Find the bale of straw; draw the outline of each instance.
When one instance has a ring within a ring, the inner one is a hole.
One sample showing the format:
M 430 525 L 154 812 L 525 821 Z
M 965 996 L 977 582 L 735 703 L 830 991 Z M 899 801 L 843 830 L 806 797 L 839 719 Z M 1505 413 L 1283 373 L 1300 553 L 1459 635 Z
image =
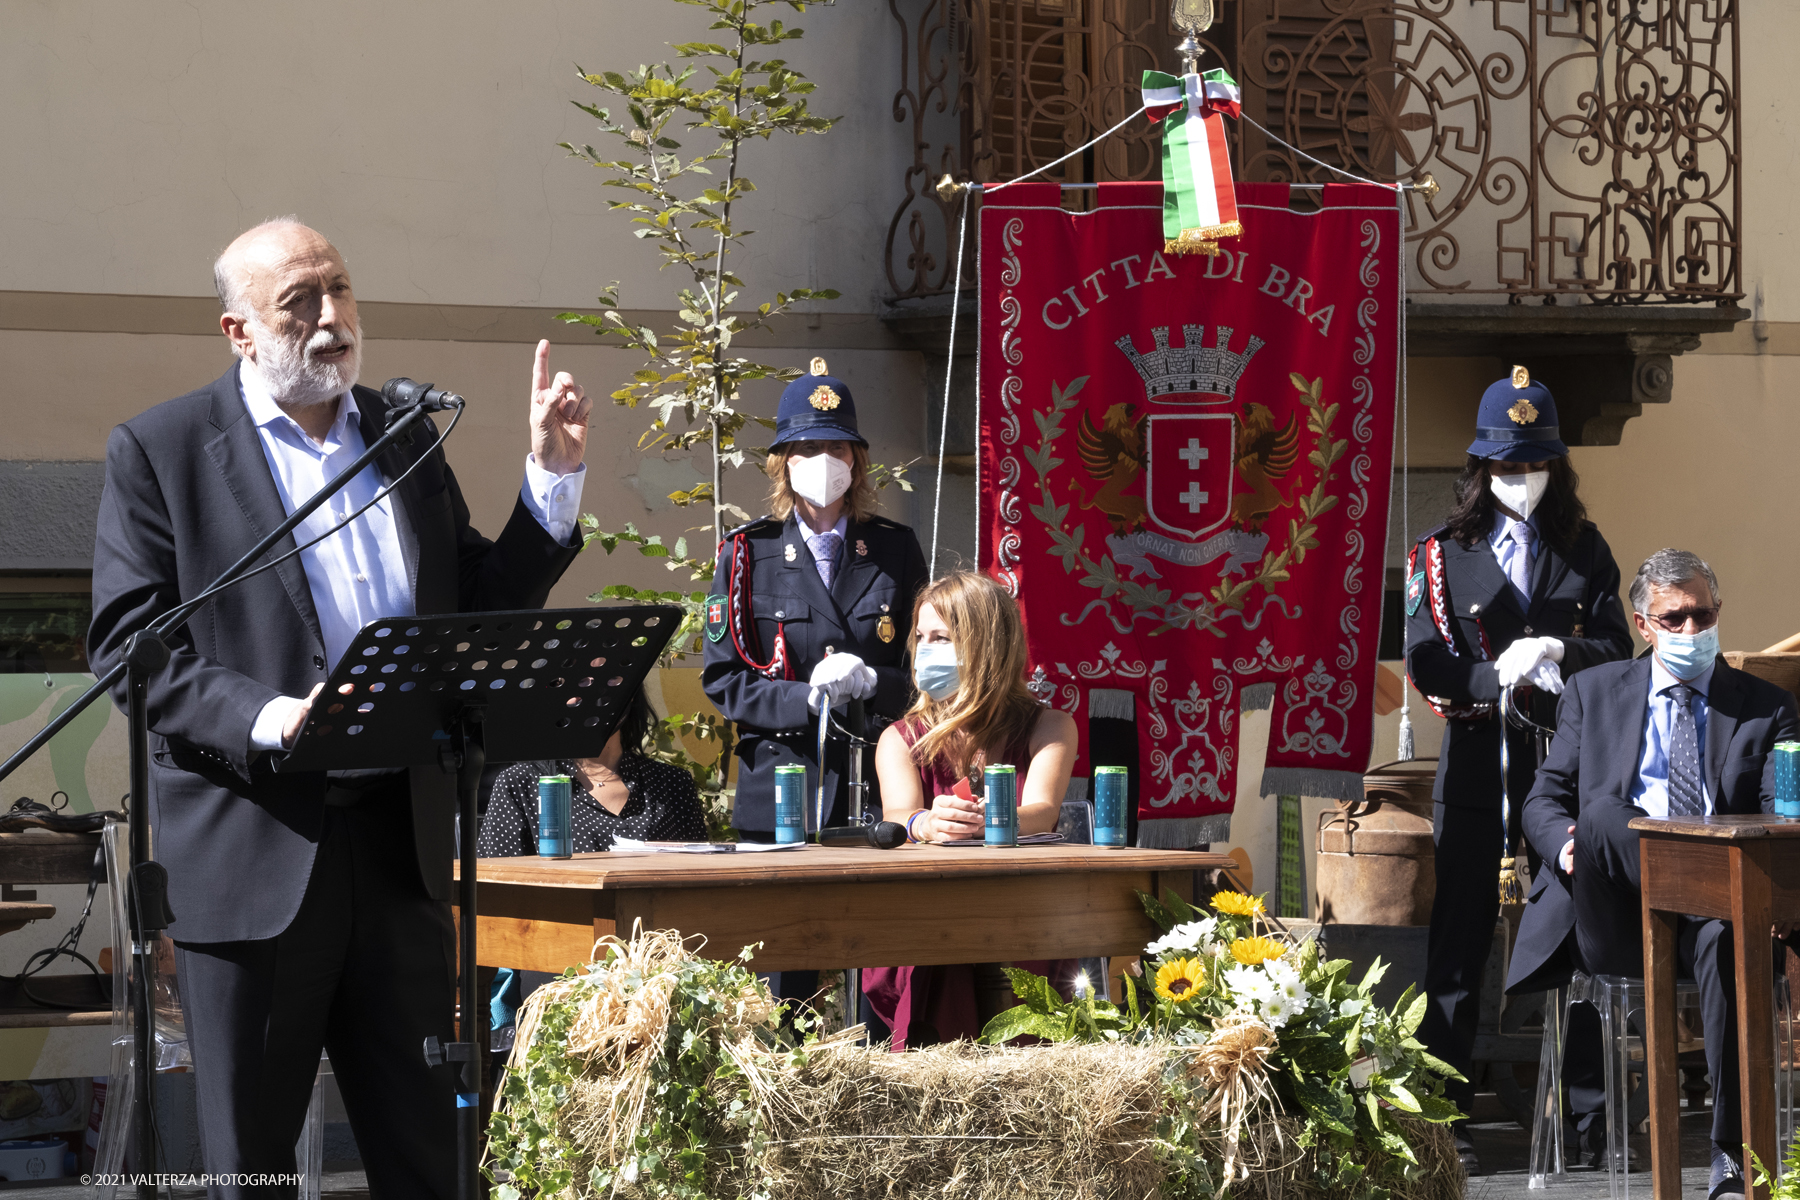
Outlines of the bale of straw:
M 766 1114 L 771 1145 L 758 1166 L 772 1195 L 797 1200 L 842 1200 L 928 1196 L 974 1200 L 1003 1200 L 1052 1195 L 1073 1200 L 1132 1200 L 1157 1196 L 1162 1174 L 1153 1154 L 1158 1111 L 1164 1106 L 1163 1073 L 1172 1061 L 1168 1048 L 1070 1044 L 994 1049 L 961 1042 L 899 1054 L 844 1044 L 813 1055 L 780 1087 Z
M 1320 1186 L 1315 1176 L 1324 1155 L 1343 1158 L 1337 1151 L 1318 1148 L 1301 1149 L 1297 1142 L 1305 1123 L 1299 1118 L 1281 1116 L 1245 1127 L 1238 1157 L 1246 1169 L 1228 1190 L 1232 1200 L 1341 1200 L 1342 1191 Z M 1384 1117 L 1412 1147 L 1420 1167 L 1407 1179 L 1399 1162 L 1361 1145 L 1347 1157 L 1367 1168 L 1366 1181 L 1389 1190 L 1394 1200 L 1462 1200 L 1466 1180 L 1449 1127 L 1390 1112 Z
M 1216 1046 L 1061 1044 L 1006 1049 L 961 1042 L 898 1054 L 854 1044 L 861 1028 L 841 1031 L 790 1057 L 769 1036 L 776 1019 L 775 1003 L 759 980 L 732 980 L 702 1033 L 739 1072 L 727 1095 L 750 1097 L 731 1124 L 705 1130 L 707 1195 L 764 1194 L 784 1200 L 892 1200 L 926 1196 L 952 1200 L 1015 1200 L 1039 1196 L 1073 1200 L 1146 1200 L 1164 1195 L 1166 1168 L 1156 1150 L 1158 1123 L 1186 1093 L 1199 1103 L 1192 1116 L 1218 1129 L 1206 1154 L 1234 1200 L 1343 1200 L 1318 1181 L 1319 1167 L 1337 1165 L 1337 1152 L 1299 1147 L 1303 1121 L 1283 1114 L 1265 1081 L 1253 1089 L 1240 1078 L 1247 1064 L 1259 1075 L 1268 1029 L 1244 1023 Z M 534 994 L 522 1009 L 511 1069 L 520 1070 L 546 1008 L 574 1006 L 564 1045 L 583 1064 L 553 1119 L 568 1139 L 573 1198 L 589 1196 L 588 1167 L 626 1158 L 644 1124 L 653 1062 L 665 1052 L 678 973 L 692 966 L 694 955 L 674 933 L 640 933 L 629 941 L 612 940 L 606 970 L 551 983 Z M 1389 1113 L 1421 1162 L 1410 1178 L 1372 1147 L 1358 1151 L 1373 1184 L 1389 1189 L 1394 1200 L 1460 1200 L 1464 1178 L 1448 1128 Z M 640 1184 L 624 1183 L 611 1194 L 623 1200 L 643 1194 Z

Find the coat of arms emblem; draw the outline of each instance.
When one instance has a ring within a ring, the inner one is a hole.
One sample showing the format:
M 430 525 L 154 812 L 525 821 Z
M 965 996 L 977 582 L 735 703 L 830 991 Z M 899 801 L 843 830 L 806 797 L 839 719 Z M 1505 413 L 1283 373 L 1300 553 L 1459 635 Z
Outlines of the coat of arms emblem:
M 1237 407 L 1237 390 L 1247 365 L 1265 343 L 1251 335 L 1240 353 L 1230 349 L 1231 328 L 1215 326 L 1212 346 L 1203 345 L 1205 331 L 1195 324 L 1183 327 L 1183 345 L 1171 346 L 1168 327 L 1151 329 L 1152 349 L 1139 352 L 1129 334 L 1116 342 L 1143 380 L 1147 413 L 1140 418 L 1138 404 L 1115 403 L 1098 420 L 1084 412 L 1078 427 L 1078 446 L 1088 475 L 1105 483 L 1084 505 L 1104 511 L 1114 530 L 1106 542 L 1115 561 L 1132 571 L 1160 579 L 1155 559 L 1183 567 L 1202 566 L 1224 556 L 1223 574 L 1235 574 L 1262 556 L 1269 538 L 1259 530 L 1265 518 L 1288 501 L 1280 486 L 1299 455 L 1297 416 L 1278 427 L 1268 406 L 1252 401 Z M 1145 476 L 1141 499 L 1133 486 L 1140 471 Z

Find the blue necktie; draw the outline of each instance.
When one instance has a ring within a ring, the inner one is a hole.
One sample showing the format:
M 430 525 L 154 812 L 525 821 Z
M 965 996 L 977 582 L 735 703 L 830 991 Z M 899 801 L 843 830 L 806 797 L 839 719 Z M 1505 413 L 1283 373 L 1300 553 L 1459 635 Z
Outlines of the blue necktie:
M 1696 689 L 1684 683 L 1676 683 L 1667 690 L 1675 702 L 1671 725 L 1668 773 L 1668 816 L 1673 817 L 1700 817 L 1705 813 L 1704 794 L 1698 754 L 1697 725 L 1690 705 L 1697 693 Z
M 827 590 L 831 587 L 835 568 L 835 560 L 840 537 L 835 530 L 829 530 L 824 533 L 812 535 L 807 538 L 807 543 L 814 557 L 821 578 Z
M 1515 548 L 1510 562 L 1509 578 L 1520 597 L 1528 606 L 1530 601 L 1531 545 L 1535 531 L 1525 522 L 1517 522 L 1512 526 L 1511 535 Z

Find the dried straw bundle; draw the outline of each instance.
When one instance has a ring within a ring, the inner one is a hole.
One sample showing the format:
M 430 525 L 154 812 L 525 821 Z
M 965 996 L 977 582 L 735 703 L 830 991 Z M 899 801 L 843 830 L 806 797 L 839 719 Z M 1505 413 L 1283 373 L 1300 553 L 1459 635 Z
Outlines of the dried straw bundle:
M 759 1166 L 772 1195 L 799 1200 L 841 1200 L 930 1196 L 971 1200 L 1008 1200 L 1041 1195 L 1080 1200 L 1129 1200 L 1157 1196 L 1163 1173 L 1152 1154 L 1158 1114 L 1165 1103 L 1164 1073 L 1172 1061 L 1169 1048 L 1068 1044 L 1012 1049 L 953 1043 L 898 1055 L 844 1044 L 814 1055 L 786 1081 L 766 1114 L 770 1145 Z
M 574 1003 L 574 1018 L 565 1035 L 566 1051 L 586 1064 L 563 1119 L 583 1160 L 620 1159 L 633 1147 L 643 1121 L 654 1061 L 664 1053 L 674 994 L 680 982 L 680 969 L 696 955 L 674 931 L 635 931 L 632 939 L 604 938 L 596 945 L 595 960 L 605 959 L 608 948 L 614 952 L 604 972 L 559 978 L 536 990 L 521 1008 L 508 1069 L 521 1070 L 543 1013 L 551 1005 Z M 779 1060 L 763 1050 L 752 1030 L 773 1026 L 776 1004 L 766 987 L 751 981 L 730 999 L 714 1029 L 721 1052 L 743 1071 L 746 1082 L 759 1102 L 768 1104 L 776 1082 L 772 1075 Z

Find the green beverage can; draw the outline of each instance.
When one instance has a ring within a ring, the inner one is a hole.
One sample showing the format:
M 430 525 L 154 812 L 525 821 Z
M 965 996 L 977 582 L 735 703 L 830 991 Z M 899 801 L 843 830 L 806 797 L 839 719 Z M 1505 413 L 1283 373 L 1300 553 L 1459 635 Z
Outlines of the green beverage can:
M 538 815 L 538 853 L 539 857 L 572 858 L 572 786 L 570 777 L 565 775 L 539 776 L 538 785 L 539 810 Z
M 782 844 L 805 842 L 805 818 L 806 768 L 801 765 L 779 765 L 775 769 L 775 842 Z
M 1093 777 L 1094 797 L 1094 846 L 1111 848 L 1123 848 L 1127 845 L 1128 823 L 1128 799 L 1129 789 L 1127 768 L 1120 766 L 1100 766 L 1095 768 Z
M 1775 813 L 1785 818 L 1800 818 L 1800 742 L 1788 741 L 1774 745 Z
M 984 845 L 990 848 L 999 847 L 1010 848 L 1018 845 L 1018 808 L 1016 768 L 1011 765 L 1001 764 L 987 766 L 984 771 L 985 813 Z

